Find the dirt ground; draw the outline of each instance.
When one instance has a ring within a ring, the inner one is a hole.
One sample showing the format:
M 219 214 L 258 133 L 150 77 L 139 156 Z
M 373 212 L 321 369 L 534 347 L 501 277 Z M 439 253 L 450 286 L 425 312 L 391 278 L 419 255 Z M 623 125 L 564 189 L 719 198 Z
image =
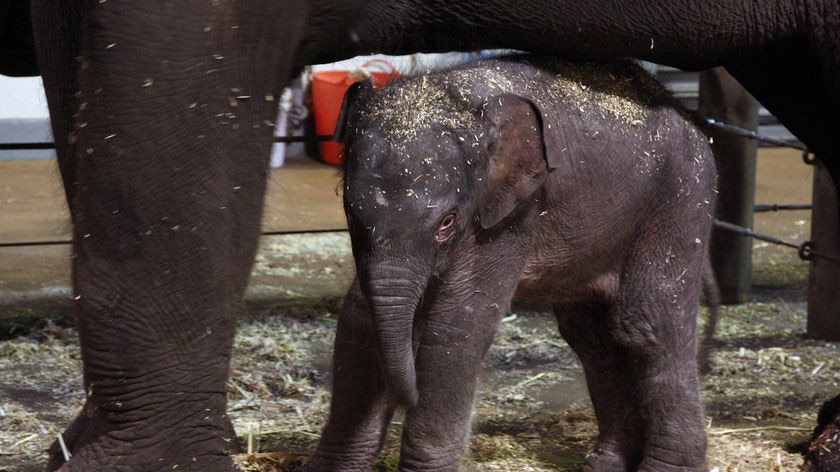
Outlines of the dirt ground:
M 265 238 L 257 263 L 248 315 L 241 321 L 233 358 L 233 374 L 228 385 L 230 411 L 244 449 L 243 466 L 247 470 L 292 470 L 314 447 L 328 411 L 331 344 L 342 290 L 352 275 L 352 262 L 345 233 L 329 233 Z M 708 464 L 712 471 L 796 471 L 802 461 L 795 447 L 809 439 L 820 403 L 840 392 L 840 345 L 804 339 L 808 266 L 789 249 L 756 242 L 753 271 L 754 285 L 750 303 L 723 308 L 717 336 L 722 343 L 712 354 L 712 372 L 703 379 L 703 399 L 709 434 Z M 503 325 L 486 361 L 477 399 L 469 451 L 462 468 L 469 471 L 579 471 L 597 436 L 597 428 L 575 356 L 558 334 L 552 318 L 543 307 L 517 305 Z M 74 329 L 46 320 L 35 326 L 22 326 L 0 343 L 0 471 L 41 471 L 47 447 L 77 413 L 84 399 L 80 378 L 79 348 Z M 796 157 L 779 156 L 758 162 L 773 171 L 760 171 L 758 203 L 810 203 L 810 178 Z M 757 215 L 755 229 L 799 243 L 809 236 L 809 212 L 799 211 Z M 378 467 L 382 470 L 394 470 L 397 458 L 399 420 L 397 416 Z M 286 291 L 258 296 L 273 276 L 289 279 Z M 44 320 L 60 319 L 60 308 L 26 308 Z

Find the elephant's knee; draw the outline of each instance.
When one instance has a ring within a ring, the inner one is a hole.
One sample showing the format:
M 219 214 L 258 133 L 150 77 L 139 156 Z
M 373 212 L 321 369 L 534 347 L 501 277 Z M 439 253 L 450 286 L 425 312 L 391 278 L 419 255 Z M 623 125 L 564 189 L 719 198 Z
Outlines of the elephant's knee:
M 668 352 L 672 356 L 678 356 L 683 353 L 687 353 L 694 357 L 696 346 L 696 320 L 686 312 L 679 310 L 650 310 L 632 307 L 623 309 L 617 316 L 613 317 L 609 331 L 614 342 L 621 346 L 629 353 L 638 355 L 644 358 L 661 356 L 663 352 Z

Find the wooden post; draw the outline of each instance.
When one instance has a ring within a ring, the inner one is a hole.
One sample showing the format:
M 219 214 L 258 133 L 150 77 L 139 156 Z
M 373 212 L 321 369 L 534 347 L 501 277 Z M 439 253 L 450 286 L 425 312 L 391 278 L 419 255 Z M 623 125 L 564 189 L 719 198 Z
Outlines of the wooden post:
M 712 146 L 719 173 L 717 215 L 720 220 L 753 229 L 757 141 L 717 131 L 710 134 L 713 141 Z M 700 115 L 753 131 L 758 128 L 758 103 L 722 68 L 714 68 L 700 74 L 698 111 Z M 721 303 L 744 303 L 749 299 L 751 279 L 752 238 L 724 230 L 715 229 L 712 239 L 711 256 L 721 293 Z
M 832 341 L 840 341 L 840 263 L 815 257 L 811 261 L 810 268 L 807 309 L 808 313 L 806 334 L 808 338 Z M 814 169 L 813 204 L 811 230 L 811 238 L 814 252 L 825 254 L 840 258 L 840 230 L 838 202 L 836 188 L 828 171 L 817 160 Z

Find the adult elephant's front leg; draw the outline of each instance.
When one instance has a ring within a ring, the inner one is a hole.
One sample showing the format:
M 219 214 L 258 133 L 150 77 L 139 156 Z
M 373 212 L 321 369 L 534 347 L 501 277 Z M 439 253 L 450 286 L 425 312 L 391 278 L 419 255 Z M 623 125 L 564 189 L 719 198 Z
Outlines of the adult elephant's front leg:
M 72 458 L 54 457 L 50 465 L 65 471 L 233 470 L 230 454 L 238 449 L 226 411 L 226 384 L 233 333 L 257 242 L 266 177 L 268 151 L 276 103 L 265 99 L 278 95 L 277 87 L 289 70 L 269 70 L 260 64 L 267 58 L 288 55 L 298 31 L 286 29 L 282 43 L 271 43 L 266 32 L 282 28 L 277 11 L 248 12 L 242 2 L 179 1 L 150 3 L 139 1 L 86 2 L 72 15 L 71 38 L 43 26 L 38 46 L 42 51 L 68 40 L 79 48 L 44 63 L 59 65 L 59 70 L 43 69 L 54 120 L 59 157 L 73 220 L 73 286 L 84 369 L 86 405 L 65 438 Z M 34 6 L 44 11 L 73 6 L 43 2 Z M 74 89 L 62 85 L 68 77 L 79 77 Z M 68 136 L 60 133 L 69 126 L 74 131 Z M 60 70 L 75 63 L 74 70 Z
M 308 472 L 367 472 L 372 470 L 396 404 L 387 392 L 375 335 L 370 306 L 361 291 L 357 277 L 348 293 L 340 314 L 333 354 L 333 389 L 331 401 L 330 416 L 316 451 L 304 469 Z

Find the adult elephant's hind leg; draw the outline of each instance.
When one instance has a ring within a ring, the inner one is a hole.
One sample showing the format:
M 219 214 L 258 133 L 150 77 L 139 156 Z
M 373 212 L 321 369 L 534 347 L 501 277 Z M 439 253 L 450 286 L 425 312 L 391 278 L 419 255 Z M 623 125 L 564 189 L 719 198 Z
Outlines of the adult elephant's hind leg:
M 263 123 L 274 118 L 276 103 L 266 101 L 289 71 L 266 70 L 261 61 L 290 53 L 264 33 L 279 28 L 271 20 L 273 12 L 244 12 L 242 3 L 191 1 L 173 2 L 171 12 L 163 1 L 151 8 L 145 1 L 85 2 L 79 15 L 88 28 L 82 36 L 74 98 L 59 106 L 74 129 L 72 136 L 56 136 L 62 147 L 60 158 L 73 221 L 73 284 L 87 399 L 82 413 L 67 434 L 70 461 L 54 456 L 50 466 L 65 471 L 117 470 L 132 471 L 185 470 L 217 471 L 234 469 L 230 454 L 239 449 L 226 413 L 226 386 L 233 335 L 258 237 L 272 128 Z M 60 88 L 60 70 L 46 86 Z M 63 37 L 41 37 L 45 48 Z M 296 31 L 285 31 L 291 48 Z

